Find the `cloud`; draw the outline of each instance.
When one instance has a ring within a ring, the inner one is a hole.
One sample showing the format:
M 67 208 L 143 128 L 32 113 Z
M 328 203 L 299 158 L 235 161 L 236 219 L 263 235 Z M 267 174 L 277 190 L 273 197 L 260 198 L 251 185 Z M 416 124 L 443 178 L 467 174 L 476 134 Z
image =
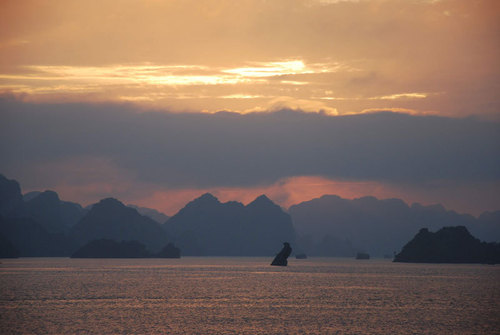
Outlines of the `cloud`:
M 110 102 L 125 101 L 143 105 L 147 104 L 155 108 L 183 104 L 185 108 L 193 105 L 192 100 L 203 101 L 206 107 L 202 108 L 214 112 L 223 109 L 233 109 L 234 102 L 228 106 L 224 100 L 230 99 L 238 101 L 240 106 L 246 104 L 245 100 L 251 101 L 250 105 L 261 99 L 268 100 L 267 106 L 280 104 L 280 108 L 322 109 L 331 113 L 336 109 L 310 99 L 288 97 L 286 106 L 282 105 L 284 91 L 293 91 L 297 93 L 298 88 L 290 89 L 290 86 L 304 86 L 311 84 L 297 76 L 305 75 L 329 74 L 341 71 L 349 71 L 349 66 L 335 62 L 323 63 L 306 63 L 299 59 L 277 61 L 244 63 L 245 67 L 213 67 L 187 64 L 165 65 L 149 63 L 131 64 L 118 64 L 102 66 L 34 65 L 21 66 L 21 73 L 0 73 L 0 80 L 7 83 L 0 85 L 0 93 L 23 95 L 25 100 L 35 102 L 59 102 L 63 101 L 82 102 Z M 306 86 L 301 91 L 310 90 Z M 214 104 L 219 107 L 213 109 Z M 246 109 L 236 108 L 241 111 Z
M 414 92 L 412 93 L 400 93 L 389 95 L 377 97 L 373 97 L 367 98 L 370 100 L 387 100 L 408 99 L 423 99 L 428 97 L 430 93 Z
M 0 91 L 23 95 L 27 102 L 105 102 L 132 101 L 144 107 L 183 110 L 248 110 L 258 105 L 267 108 L 264 96 L 268 101 L 285 96 L 298 100 L 321 100 L 325 105 L 341 114 L 372 108 L 403 108 L 421 111 L 435 111 L 443 115 L 498 114 L 499 68 L 500 51 L 497 41 L 499 2 L 494 0 L 461 1 L 341 0 L 240 0 L 237 5 L 231 0 L 209 1 L 204 0 L 168 1 L 126 1 L 126 5 L 118 6 L 112 0 L 73 2 L 72 1 L 5 2 L 0 13 Z M 237 95 L 248 97 L 225 99 Z
M 224 85 L 268 83 L 269 78 L 306 74 L 331 73 L 347 69 L 347 67 L 338 63 L 305 64 L 302 60 L 287 60 L 285 61 L 260 62 L 251 67 L 211 67 L 199 65 L 189 65 L 183 64 L 167 65 L 147 63 L 137 64 L 119 64 L 103 66 L 36 65 L 30 65 L 20 66 L 22 73 L 0 73 L 0 80 L 8 80 L 12 82 L 22 82 L 24 86 L 33 88 L 31 93 L 36 93 L 36 88 L 41 87 L 49 88 L 54 91 L 63 85 L 62 92 L 66 86 L 91 85 L 100 86 L 103 91 L 108 86 L 124 85 L 151 86 L 169 86 Z M 284 80 L 280 82 L 296 84 L 297 82 Z M 10 86 L 6 84 L 2 86 L 6 89 Z M 15 84 L 10 84 L 14 90 Z
M 321 176 L 332 179 L 376 181 L 398 183 L 419 183 L 439 180 L 460 181 L 497 181 L 500 177 L 500 127 L 498 123 L 490 123 L 471 118 L 461 119 L 432 116 L 418 116 L 387 112 L 347 116 L 331 116 L 325 113 L 306 113 L 298 111 L 284 110 L 267 113 L 249 113 L 183 114 L 151 112 L 138 113 L 130 105 L 28 104 L 10 100 L 2 100 L 0 105 L 1 119 L 0 150 L 1 156 L 0 171 L 10 176 L 25 175 L 37 176 L 40 165 L 44 167 L 44 178 L 62 178 L 76 168 L 87 162 L 88 166 L 101 166 L 94 159 L 104 159 L 107 165 L 140 182 L 156 184 L 171 188 L 239 187 L 271 184 L 281 179 L 297 176 Z M 72 173 L 71 178 L 77 179 L 89 175 L 86 171 Z M 102 169 L 103 175 L 114 170 Z
M 323 113 L 329 115 L 337 115 L 339 114 L 335 108 L 330 107 L 326 105 L 320 101 L 305 99 L 298 99 L 291 97 L 286 96 L 282 96 L 270 100 L 264 110 L 274 112 L 287 109 L 294 110 L 299 110 L 303 112 L 318 112 Z M 257 109 L 254 111 L 262 111 L 262 107 L 261 109 Z

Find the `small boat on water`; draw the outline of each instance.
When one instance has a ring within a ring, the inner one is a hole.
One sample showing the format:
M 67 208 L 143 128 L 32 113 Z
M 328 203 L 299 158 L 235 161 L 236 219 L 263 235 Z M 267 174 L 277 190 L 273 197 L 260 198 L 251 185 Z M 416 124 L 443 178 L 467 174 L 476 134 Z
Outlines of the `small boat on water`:
M 307 259 L 307 255 L 304 253 L 300 253 L 302 254 L 298 254 L 294 257 L 296 257 L 296 259 Z
M 370 255 L 368 253 L 358 252 L 356 255 L 356 259 L 360 260 L 363 259 L 370 259 Z

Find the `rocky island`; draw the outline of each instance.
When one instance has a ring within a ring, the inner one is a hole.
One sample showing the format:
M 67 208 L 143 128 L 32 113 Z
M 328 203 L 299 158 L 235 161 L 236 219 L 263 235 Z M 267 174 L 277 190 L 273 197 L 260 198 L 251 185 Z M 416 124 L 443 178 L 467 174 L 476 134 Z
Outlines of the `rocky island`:
M 355 259 L 360 260 L 366 260 L 370 259 L 370 255 L 367 253 L 362 252 L 358 252 L 356 255 Z
M 176 247 L 173 243 L 169 243 L 157 253 L 152 255 L 151 257 L 156 258 L 179 258 L 181 257 L 181 253 L 180 248 Z
M 287 266 L 287 259 L 290 255 L 292 250 L 289 243 L 288 242 L 284 242 L 284 246 L 282 249 L 276 256 L 271 264 L 271 265 L 276 266 Z
M 465 226 L 457 226 L 455 227 L 445 227 L 434 233 L 425 228 L 421 229 L 414 238 L 405 245 L 400 253 L 395 256 L 394 262 L 427 263 L 473 263 L 496 264 L 500 263 L 500 243 L 489 243 L 483 242 L 471 235 Z

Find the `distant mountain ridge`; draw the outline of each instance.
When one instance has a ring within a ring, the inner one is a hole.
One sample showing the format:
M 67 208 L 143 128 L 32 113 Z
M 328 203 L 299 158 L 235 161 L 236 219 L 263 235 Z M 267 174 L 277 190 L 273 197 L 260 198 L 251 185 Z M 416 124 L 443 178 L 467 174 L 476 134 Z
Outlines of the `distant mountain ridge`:
M 168 243 L 168 238 L 161 225 L 148 217 L 141 215 L 134 209 L 127 207 L 115 199 L 110 200 L 106 199 L 94 205 L 84 209 L 78 204 L 61 200 L 55 191 L 41 191 L 29 192 L 23 196 L 18 182 L 0 175 L 0 233 L 4 256 L 17 254 L 10 251 L 12 246 L 20 257 L 33 256 L 68 256 L 81 245 L 92 239 L 105 238 L 110 238 L 118 242 L 125 240 L 139 240 L 153 251 L 157 252 Z
M 296 253 L 305 253 L 311 256 L 354 256 L 356 252 L 363 251 L 375 256 L 391 256 L 402 248 L 404 243 L 422 228 L 437 230 L 445 226 L 465 226 L 475 236 L 484 241 L 500 241 L 500 211 L 486 212 L 477 217 L 447 210 L 440 205 L 426 206 L 418 204 L 408 205 L 400 199 L 390 199 L 380 200 L 373 197 L 367 197 L 351 200 L 332 195 L 328 195 L 292 206 L 287 213 L 263 194 L 246 206 L 236 201 L 221 203 L 216 197 L 207 193 L 190 202 L 175 215 L 161 224 L 114 199 L 105 199 L 84 209 L 78 204 L 61 200 L 55 191 L 29 192 L 23 196 L 18 182 L 0 175 L 0 234 L 7 254 L 17 254 L 21 256 L 68 256 L 81 245 L 91 240 L 106 238 L 116 241 L 139 240 L 155 253 L 170 241 L 181 247 L 183 255 L 260 256 L 275 256 L 283 242 L 289 242 Z
M 22 211 L 24 204 L 20 186 L 18 182 L 14 180 L 9 180 L 4 176 L 0 174 L 0 215 L 7 217 L 19 215 Z
M 126 206 L 119 201 L 113 198 L 106 198 L 94 205 L 76 225 L 71 228 L 70 235 L 80 246 L 93 240 L 102 239 L 111 239 L 117 241 L 127 241 L 136 240 L 144 244 L 151 252 L 156 252 L 168 243 L 168 237 L 166 233 L 157 222 L 150 218 L 139 214 L 137 210 Z
M 325 256 L 344 256 L 353 255 L 358 251 L 366 251 L 375 256 L 391 255 L 401 249 L 404 242 L 409 240 L 415 232 L 422 228 L 436 230 L 446 226 L 465 226 L 477 237 L 486 241 L 500 241 L 500 211 L 494 212 L 487 212 L 477 218 L 467 214 L 461 214 L 447 210 L 440 205 L 425 206 L 418 204 L 408 205 L 400 199 L 388 199 L 380 200 L 374 197 L 363 197 L 358 199 L 350 200 L 333 195 L 325 195 L 321 197 L 291 206 L 289 212 L 292 217 L 299 239 L 301 247 L 308 253 Z
M 131 204 L 129 204 L 126 206 L 136 209 L 140 214 L 148 217 L 161 224 L 165 223 L 169 218 L 170 217 L 161 212 L 157 210 L 150 208 L 138 206 Z
M 0 214 L 6 217 L 31 218 L 46 229 L 49 233 L 64 233 L 68 231 L 70 227 L 77 223 L 83 216 L 85 211 L 80 204 L 61 200 L 56 192 L 50 190 L 30 192 L 23 196 L 18 182 L 14 180 L 9 180 L 0 174 Z
M 54 233 L 65 233 L 81 219 L 85 212 L 81 205 L 71 202 L 61 201 L 57 193 L 53 191 L 44 191 L 39 193 L 25 201 L 25 212 L 43 226 L 48 231 Z
M 206 193 L 188 204 L 164 224 L 165 230 L 175 237 L 175 242 L 181 249 L 184 255 L 190 255 L 267 256 L 275 254 L 284 242 L 295 243 L 295 234 L 290 216 L 263 194 L 246 206 L 238 202 L 233 201 L 222 203 L 213 195 Z
M 19 257 L 49 257 L 68 256 L 73 249 L 73 242 L 63 234 L 58 234 L 50 233 L 40 224 L 31 218 L 21 217 L 10 218 L 0 217 L 0 232 L 4 237 L 4 239 L 10 241 L 18 252 Z

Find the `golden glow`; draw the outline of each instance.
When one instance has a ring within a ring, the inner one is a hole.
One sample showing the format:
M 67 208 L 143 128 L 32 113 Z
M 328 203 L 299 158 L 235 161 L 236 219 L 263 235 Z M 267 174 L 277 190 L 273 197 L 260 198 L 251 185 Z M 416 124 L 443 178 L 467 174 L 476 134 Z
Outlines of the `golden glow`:
M 245 83 L 265 83 L 265 78 L 287 75 L 326 73 L 338 71 L 339 65 L 313 64 L 307 67 L 302 60 L 289 61 L 260 63 L 260 67 L 218 68 L 211 68 L 206 66 L 192 65 L 164 65 L 150 64 L 128 65 L 117 65 L 96 67 L 82 66 L 63 66 L 31 65 L 23 66 L 24 70 L 29 72 L 24 74 L 0 74 L 0 79 L 35 81 L 85 81 L 116 84 L 139 83 L 153 85 L 168 85 L 172 86 L 193 85 L 213 85 Z M 308 83 L 289 80 L 281 80 L 283 84 L 303 85 Z
M 128 102 L 139 108 L 182 112 L 197 111 L 212 113 L 222 110 L 240 112 L 267 112 L 288 108 L 335 116 L 386 111 L 414 114 L 430 113 L 449 116 L 488 115 L 498 120 L 499 110 L 500 46 L 498 42 L 500 1 L 382 0 L 209 0 L 129 1 L 103 0 L 97 1 L 11 0 L 0 2 L 0 98 L 7 96 L 33 103 L 55 102 L 100 103 Z M 237 199 L 245 202 L 262 193 L 268 193 L 273 200 L 295 198 L 294 202 L 327 193 L 335 193 L 349 197 L 351 188 L 360 187 L 359 195 L 384 193 L 375 186 L 296 178 L 272 186 L 252 189 L 226 189 L 220 192 L 221 200 Z M 174 201 L 182 205 L 207 190 L 192 189 L 179 196 L 179 191 L 159 190 L 152 200 L 158 209 Z M 102 172 L 103 161 L 95 161 L 89 169 L 99 168 L 99 172 L 85 171 L 80 173 L 117 176 L 112 170 Z M 94 183 L 88 194 L 103 194 L 107 180 Z M 145 195 L 137 196 L 148 207 L 148 199 L 157 185 L 147 185 Z M 134 177 L 124 175 L 109 192 L 115 192 Z M 88 160 L 68 163 L 64 171 L 73 171 Z M 133 185 L 122 194 L 112 194 L 121 198 L 133 190 Z M 48 175 L 54 169 L 47 167 Z
M 221 202 L 234 201 L 238 201 L 247 204 L 252 201 L 261 194 L 265 194 L 272 200 L 281 206 L 285 208 L 298 203 L 320 197 L 326 194 L 333 194 L 350 199 L 366 196 L 368 194 L 381 198 L 385 198 L 397 195 L 404 199 L 405 194 L 393 187 L 388 186 L 378 182 L 364 182 L 333 180 L 318 176 L 297 176 L 283 179 L 271 185 L 241 188 L 237 187 L 228 187 L 212 189 L 191 189 L 187 188 L 182 190 L 159 190 L 141 199 L 133 199 L 137 205 L 154 208 L 164 212 L 169 215 L 173 215 L 187 203 L 204 193 L 209 192 L 216 196 Z
M 124 65 L 120 64 L 105 66 L 77 66 L 33 65 L 23 66 L 23 74 L 0 74 L 0 79 L 12 83 L 0 85 L 0 92 L 8 92 L 27 95 L 32 98 L 57 99 L 63 95 L 67 98 L 73 96 L 77 100 L 80 95 L 98 100 L 112 99 L 122 101 L 160 105 L 166 101 L 177 100 L 209 99 L 213 102 L 217 99 L 238 101 L 267 99 L 268 101 L 264 107 L 255 106 L 248 109 L 225 107 L 216 109 L 208 108 L 199 108 L 211 112 L 221 109 L 243 111 L 275 110 L 282 108 L 291 108 L 314 112 L 320 111 L 332 115 L 338 114 L 336 109 L 326 105 L 317 99 L 294 98 L 285 87 L 300 87 L 294 89 L 297 94 L 299 88 L 305 92 L 309 90 L 310 82 L 295 80 L 274 80 L 286 76 L 309 75 L 334 72 L 350 68 L 337 62 L 308 64 L 301 60 L 287 60 L 256 63 L 254 67 L 236 67 L 228 68 L 181 64 L 171 65 L 162 65 L 149 63 Z M 236 87 L 250 93 L 233 93 L 221 95 L 219 93 L 224 87 L 228 87 L 232 93 Z M 205 87 L 202 94 L 199 87 Z M 207 90 L 210 86 L 215 89 Z
M 309 73 L 312 70 L 308 70 L 304 64 L 302 60 L 292 60 L 294 61 L 272 62 L 259 64 L 262 66 L 254 67 L 247 67 L 222 70 L 226 73 L 235 74 L 244 77 L 268 77 L 291 74 Z
M 25 1 L 5 1 L 0 4 L 0 94 L 11 94 L 30 102 L 103 102 L 130 101 L 142 107 L 182 111 L 259 110 L 272 105 L 274 100 L 287 97 L 289 101 L 308 101 L 307 106 L 321 105 L 340 114 L 355 113 L 366 109 L 397 108 L 425 111 L 433 110 L 444 115 L 467 115 L 471 113 L 498 113 L 498 86 L 500 50 L 497 41 L 499 2 L 492 0 L 463 1 L 339 0 L 277 0 L 270 1 L 242 0 L 236 6 L 234 0 L 130 1 L 119 7 L 114 0 L 82 1 L 29 0 Z
M 256 106 L 246 109 L 240 109 L 226 106 L 217 108 L 199 108 L 213 113 L 220 109 L 246 111 L 276 110 L 284 108 L 299 109 L 309 112 L 316 112 L 320 111 L 329 115 L 338 115 L 338 109 L 323 102 L 337 103 L 345 101 L 380 100 L 403 100 L 426 99 L 431 93 L 401 93 L 365 98 L 361 97 L 315 96 L 308 98 L 295 97 L 289 93 L 302 95 L 315 90 L 309 87 L 314 85 L 307 81 L 289 80 L 273 80 L 285 76 L 309 75 L 331 73 L 343 70 L 353 71 L 352 67 L 334 62 L 328 63 L 308 64 L 301 60 L 275 62 L 259 63 L 255 67 L 211 68 L 207 66 L 182 64 L 170 65 L 163 65 L 147 63 L 142 64 L 114 65 L 97 67 L 85 66 L 53 66 L 31 65 L 23 67 L 24 74 L 0 74 L 0 80 L 6 80 L 12 84 L 0 84 L 0 91 L 42 97 L 46 99 L 56 98 L 62 95 L 76 96 L 92 94 L 99 97 L 98 101 L 113 98 L 118 101 L 122 101 L 160 105 L 165 101 L 202 99 L 215 101 L 215 99 L 242 101 L 268 100 L 265 106 Z M 250 93 L 235 93 L 219 95 L 220 87 L 238 87 Z M 212 92 L 205 90 L 202 94 L 198 87 L 216 87 Z M 324 90 L 324 94 L 333 94 L 333 90 Z M 296 87 L 293 92 L 285 87 Z
M 282 84 L 291 85 L 307 85 L 311 83 L 307 82 L 293 81 L 287 80 L 282 80 L 281 82 Z
M 202 72 L 209 69 L 207 67 L 194 65 L 174 65 L 164 66 L 149 64 L 151 65 L 116 65 L 105 67 L 56 66 L 26 66 L 26 69 L 34 71 L 32 75 L 9 79 L 53 80 L 82 81 L 88 81 L 97 83 L 122 84 L 133 83 L 155 85 L 169 85 L 173 86 L 182 85 L 209 85 L 229 83 L 232 84 L 242 80 L 234 77 L 221 75 L 203 75 Z M 182 74 L 185 70 L 197 71 L 201 74 Z
M 377 97 L 368 98 L 371 100 L 387 100 L 408 99 L 420 99 L 427 98 L 429 94 L 427 93 L 398 93 L 400 94 L 395 94 Z
M 256 95 L 235 94 L 233 94 L 231 95 L 223 96 L 222 96 L 219 98 L 226 99 L 250 99 L 265 98 L 264 96 Z

